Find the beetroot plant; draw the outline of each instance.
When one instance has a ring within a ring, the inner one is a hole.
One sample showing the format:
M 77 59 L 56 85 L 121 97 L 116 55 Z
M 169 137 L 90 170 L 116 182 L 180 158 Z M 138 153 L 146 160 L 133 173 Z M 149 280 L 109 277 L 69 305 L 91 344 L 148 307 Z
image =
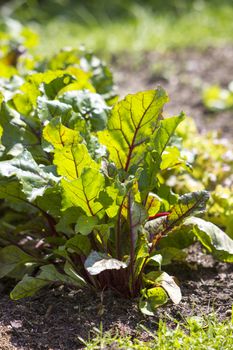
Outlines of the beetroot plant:
M 233 262 L 233 240 L 216 226 L 199 218 L 205 208 L 209 195 L 205 190 L 181 195 L 175 194 L 163 180 L 165 174 L 175 167 L 183 171 L 190 171 L 173 140 L 175 130 L 185 117 L 184 113 L 168 118 L 163 117 L 163 108 L 168 99 L 166 92 L 161 88 L 129 95 L 117 103 L 112 90 L 112 78 L 108 69 L 96 58 L 88 54 L 67 50 L 61 52 L 49 61 L 37 62 L 31 71 L 19 70 L 13 77 L 1 80 L 1 108 L 0 112 L 1 144 L 0 181 L 1 212 L 0 229 L 0 277 L 8 276 L 19 281 L 10 294 L 13 299 L 31 296 L 43 287 L 50 285 L 67 284 L 76 288 L 111 289 L 125 297 L 139 297 L 142 312 L 151 315 L 158 306 L 164 304 L 170 297 L 175 304 L 181 300 L 181 293 L 175 278 L 166 272 L 166 266 L 174 260 L 185 259 L 184 249 L 197 240 L 220 261 Z

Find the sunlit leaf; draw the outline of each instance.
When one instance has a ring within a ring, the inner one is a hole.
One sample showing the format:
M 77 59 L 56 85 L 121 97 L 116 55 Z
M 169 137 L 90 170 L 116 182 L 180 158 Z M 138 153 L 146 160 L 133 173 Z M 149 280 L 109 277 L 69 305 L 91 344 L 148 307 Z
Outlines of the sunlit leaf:
M 158 122 L 162 118 L 161 113 L 164 105 L 168 99 L 166 93 L 162 88 L 157 88 L 159 89 L 139 93 L 134 95 L 129 95 L 123 100 L 117 103 L 114 107 L 108 122 L 107 130 L 99 133 L 99 139 L 101 143 L 107 146 L 110 153 L 110 158 L 118 167 L 128 171 L 132 164 L 140 164 L 143 160 L 147 142 L 148 142 L 158 126 Z

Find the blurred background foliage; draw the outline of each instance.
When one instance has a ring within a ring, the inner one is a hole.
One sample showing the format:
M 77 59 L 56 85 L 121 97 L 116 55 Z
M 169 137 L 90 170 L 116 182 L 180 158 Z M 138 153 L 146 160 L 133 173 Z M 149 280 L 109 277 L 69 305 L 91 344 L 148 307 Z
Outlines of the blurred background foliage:
M 134 52 L 144 50 L 163 50 L 190 46 L 203 48 L 209 45 L 216 46 L 233 42 L 233 0 L 166 0 L 116 0 L 112 1 L 106 0 L 27 0 L 2 0 L 0 7 L 1 21 L 5 23 L 7 18 L 15 19 L 26 25 L 30 24 L 43 38 L 38 48 L 38 52 L 51 53 L 66 45 L 77 46 L 84 43 L 88 49 L 92 49 L 105 55 L 128 51 Z

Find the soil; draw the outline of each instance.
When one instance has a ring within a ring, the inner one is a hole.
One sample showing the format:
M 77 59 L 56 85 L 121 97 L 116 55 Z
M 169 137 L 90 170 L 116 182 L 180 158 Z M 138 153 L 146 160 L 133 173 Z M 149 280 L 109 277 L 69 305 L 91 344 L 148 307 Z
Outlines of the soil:
M 63 287 L 44 290 L 34 297 L 16 301 L 10 300 L 9 295 L 10 288 L 9 281 L 0 281 L 0 350 L 73 350 L 86 348 L 80 339 L 87 339 L 102 323 L 103 330 L 108 330 L 124 335 L 136 336 L 143 340 L 149 340 L 149 333 L 142 329 L 142 325 L 152 332 L 156 330 L 160 319 L 164 320 L 172 327 L 176 327 L 176 321 L 185 322 L 185 317 L 193 315 L 202 316 L 215 312 L 220 320 L 230 319 L 233 296 L 233 265 L 216 262 L 212 257 L 203 253 L 201 247 L 197 244 L 189 249 L 188 262 L 184 264 L 173 265 L 168 272 L 178 278 L 182 292 L 183 298 L 179 305 L 174 305 L 170 303 L 159 309 L 154 317 L 144 317 L 138 310 L 136 300 L 125 300 L 109 291 L 97 294 L 89 291 L 75 291 Z M 171 102 L 166 109 L 167 113 L 177 114 L 181 110 L 194 117 L 201 131 L 220 128 L 223 135 L 233 139 L 233 125 L 232 110 L 216 114 L 211 114 L 204 109 L 201 98 L 202 87 L 208 84 L 217 83 L 224 87 L 232 80 L 233 64 L 233 46 L 219 49 L 211 48 L 202 52 L 189 49 L 183 51 L 160 54 L 155 52 L 142 55 L 134 62 L 130 56 L 112 59 L 117 81 L 122 95 L 128 93 L 153 87 L 160 84 L 167 90 L 171 98 Z

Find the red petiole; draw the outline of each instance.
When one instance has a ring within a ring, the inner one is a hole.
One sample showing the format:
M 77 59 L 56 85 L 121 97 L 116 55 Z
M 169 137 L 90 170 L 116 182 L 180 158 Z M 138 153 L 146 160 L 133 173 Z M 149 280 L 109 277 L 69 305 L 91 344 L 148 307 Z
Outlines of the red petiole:
M 155 219 L 160 217 L 167 216 L 171 213 L 169 212 L 160 212 L 162 213 L 158 213 L 152 216 L 149 216 L 148 221 Z

